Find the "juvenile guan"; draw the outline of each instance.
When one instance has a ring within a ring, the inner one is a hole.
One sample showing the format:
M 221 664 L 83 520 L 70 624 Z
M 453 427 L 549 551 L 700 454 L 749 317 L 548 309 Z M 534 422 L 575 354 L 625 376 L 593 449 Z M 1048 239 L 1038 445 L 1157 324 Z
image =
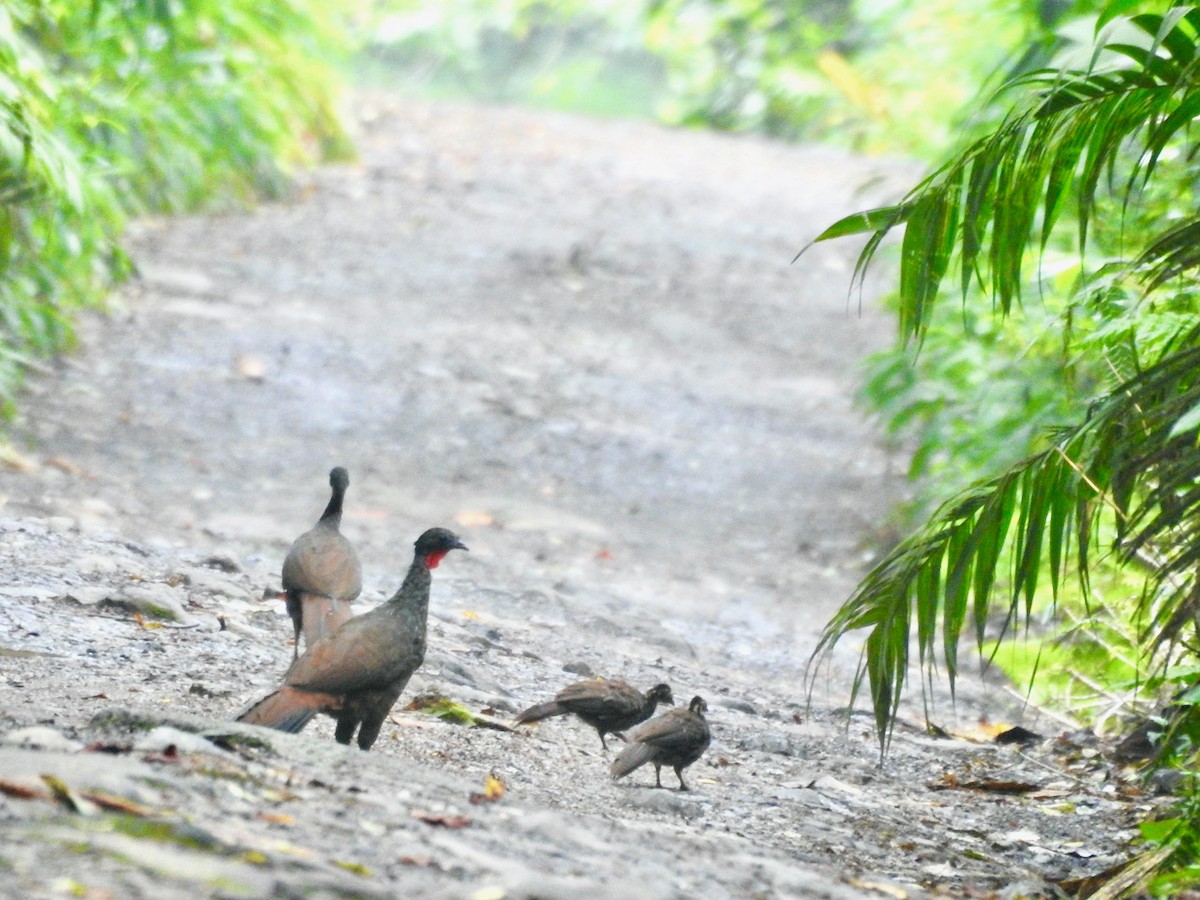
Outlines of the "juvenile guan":
M 293 662 L 297 657 L 302 630 L 306 648 L 311 648 L 315 641 L 331 633 L 352 616 L 350 604 L 359 594 L 362 586 L 360 562 L 352 545 L 340 532 L 344 496 L 350 481 L 346 468 L 336 467 L 330 473 L 331 497 L 325 510 L 315 525 L 293 542 L 283 564 L 282 578 L 287 610 L 292 620 L 294 631 Z
M 589 679 L 572 684 L 559 691 L 553 700 L 530 707 L 516 717 L 515 722 L 521 724 L 533 722 L 554 716 L 573 714 L 598 731 L 603 747 L 607 751 L 605 735 L 619 732 L 645 721 L 652 715 L 659 701 L 674 706 L 671 688 L 665 684 L 658 684 L 644 694 L 621 679 Z
M 709 745 L 711 737 L 709 726 L 704 716 L 708 704 L 697 695 L 691 701 L 687 709 L 674 709 L 645 723 L 630 733 L 628 746 L 623 749 L 611 766 L 612 778 L 618 779 L 648 762 L 653 763 L 656 773 L 656 787 L 661 788 L 661 766 L 672 766 L 679 780 L 681 792 L 689 790 L 682 776 L 682 770 L 697 761 Z
M 445 528 L 431 528 L 416 540 L 414 559 L 400 588 L 391 598 L 370 611 L 350 619 L 331 634 L 311 644 L 290 668 L 281 687 L 243 712 L 237 720 L 297 734 L 319 712 L 337 719 L 335 734 L 338 743 L 349 744 L 357 729 L 357 745 L 367 751 L 377 739 L 383 722 L 409 680 L 424 659 L 431 572 L 451 549 L 468 550 L 457 536 Z

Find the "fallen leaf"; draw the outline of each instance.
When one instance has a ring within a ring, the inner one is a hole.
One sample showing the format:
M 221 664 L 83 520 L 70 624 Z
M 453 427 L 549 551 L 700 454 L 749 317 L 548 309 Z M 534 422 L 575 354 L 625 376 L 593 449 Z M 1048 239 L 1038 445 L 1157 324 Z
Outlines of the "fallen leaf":
M 69 475 L 81 477 L 91 477 L 85 471 L 75 464 L 62 457 L 54 457 L 46 461 L 46 465 L 57 469 Z
M 949 773 L 941 782 L 927 785 L 930 790 L 937 790 L 960 789 L 1005 794 L 1024 794 L 1040 790 L 1040 786 L 1035 784 L 1017 781 L 988 780 L 962 781 Z
M 406 865 L 424 868 L 432 867 L 434 862 L 431 856 L 401 856 L 397 859 L 401 864 Z
M 28 474 L 36 470 L 36 464 L 16 451 L 10 444 L 0 444 L 0 465 L 19 472 Z
M 473 611 L 467 610 L 460 614 L 465 618 L 471 620 L 480 620 L 481 618 L 479 614 Z
M 120 796 L 101 791 L 89 790 L 79 790 L 78 795 L 103 809 L 141 817 L 149 816 L 153 812 L 149 808 Z
M 42 791 L 36 788 L 14 782 L 4 780 L 0 780 L 0 793 L 18 799 L 47 799 L 47 795 Z
M 256 814 L 256 818 L 267 823 L 289 826 L 295 824 L 295 818 L 289 815 L 278 813 L 260 812 Z
M 440 695 L 425 695 L 415 698 L 405 709 L 423 711 L 450 723 L 468 725 L 475 724 L 475 715 L 464 706 Z
M 611 551 L 607 549 L 601 549 L 596 552 L 595 559 L 603 561 L 610 560 L 614 557 Z
M 95 806 L 89 801 L 74 793 L 64 781 L 55 775 L 47 773 L 40 776 L 42 781 L 49 787 L 55 799 L 71 811 L 83 815 L 90 815 L 97 811 Z
M 414 810 L 412 813 L 412 817 L 429 825 L 454 829 L 464 828 L 472 824 L 472 819 L 462 815 L 438 814 Z
M 500 799 L 506 791 L 506 787 L 503 781 L 493 773 L 489 773 L 485 780 L 485 788 L 483 793 L 471 793 L 469 796 L 469 802 L 473 805 L 478 805 L 484 803 L 494 802 Z
M 371 877 L 371 873 L 370 869 L 360 863 L 338 860 L 334 859 L 334 864 L 340 868 L 353 873 L 362 877 Z

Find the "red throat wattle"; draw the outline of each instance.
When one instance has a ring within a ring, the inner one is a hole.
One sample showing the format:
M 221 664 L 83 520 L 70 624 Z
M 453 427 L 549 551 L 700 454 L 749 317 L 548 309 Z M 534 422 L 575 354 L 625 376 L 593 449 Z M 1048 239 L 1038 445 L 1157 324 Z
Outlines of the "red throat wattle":
M 432 569 L 437 568 L 440 562 L 446 555 L 447 551 L 435 551 L 426 555 L 425 562 L 427 568 Z

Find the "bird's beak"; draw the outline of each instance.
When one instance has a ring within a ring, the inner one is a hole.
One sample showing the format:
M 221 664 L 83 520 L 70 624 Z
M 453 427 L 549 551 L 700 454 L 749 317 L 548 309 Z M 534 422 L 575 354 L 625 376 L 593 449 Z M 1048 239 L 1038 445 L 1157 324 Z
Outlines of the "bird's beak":
M 465 551 L 469 551 L 469 548 L 459 540 L 456 540 L 452 546 L 452 547 L 456 549 L 460 549 Z

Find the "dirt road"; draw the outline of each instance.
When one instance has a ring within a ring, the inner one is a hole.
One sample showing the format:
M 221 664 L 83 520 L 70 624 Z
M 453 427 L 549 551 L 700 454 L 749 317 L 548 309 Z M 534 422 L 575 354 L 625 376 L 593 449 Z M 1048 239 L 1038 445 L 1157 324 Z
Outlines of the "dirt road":
M 0 796 L 5 842 L 0 891 L 99 896 L 291 895 L 554 896 L 892 896 L 1001 890 L 1012 884 L 1032 897 L 1117 862 L 1142 798 L 1119 786 L 1084 736 L 1023 750 L 899 730 L 895 753 L 881 769 L 867 719 L 839 725 L 854 657 L 840 657 L 807 710 L 801 674 L 820 627 L 862 572 L 900 486 L 878 438 L 851 406 L 855 361 L 892 338 L 887 318 L 846 298 L 854 247 L 818 248 L 792 266 L 795 250 L 840 214 L 891 196 L 905 183 L 891 168 L 829 150 L 504 109 L 418 103 L 377 96 L 359 102 L 361 163 L 300 177 L 293 201 L 242 214 L 139 223 L 131 248 L 141 274 L 107 315 L 84 322 L 80 351 L 31 383 L 0 480 L 0 555 L 12 578 L 0 591 L 0 666 L 8 681 L 0 774 L 36 794 Z M 315 521 L 327 498 L 326 473 L 339 463 L 352 473 L 344 529 L 364 560 L 364 609 L 394 591 L 422 528 L 449 524 L 472 548 L 437 570 L 429 658 L 405 698 L 432 691 L 501 720 L 586 673 L 621 675 L 642 687 L 667 679 L 680 699 L 707 696 L 715 737 L 688 794 L 650 790 L 644 776 L 611 785 L 594 732 L 561 719 L 516 732 L 458 725 L 399 708 L 370 755 L 335 746 L 323 721 L 296 738 L 229 726 L 238 708 L 276 684 L 291 653 L 282 605 L 261 602 L 290 540 Z M 982 714 L 1013 716 L 1005 697 L 969 692 L 956 724 L 969 732 Z M 490 772 L 507 786 L 498 802 L 471 804 Z M 1006 795 L 955 789 L 986 781 L 1029 784 Z

